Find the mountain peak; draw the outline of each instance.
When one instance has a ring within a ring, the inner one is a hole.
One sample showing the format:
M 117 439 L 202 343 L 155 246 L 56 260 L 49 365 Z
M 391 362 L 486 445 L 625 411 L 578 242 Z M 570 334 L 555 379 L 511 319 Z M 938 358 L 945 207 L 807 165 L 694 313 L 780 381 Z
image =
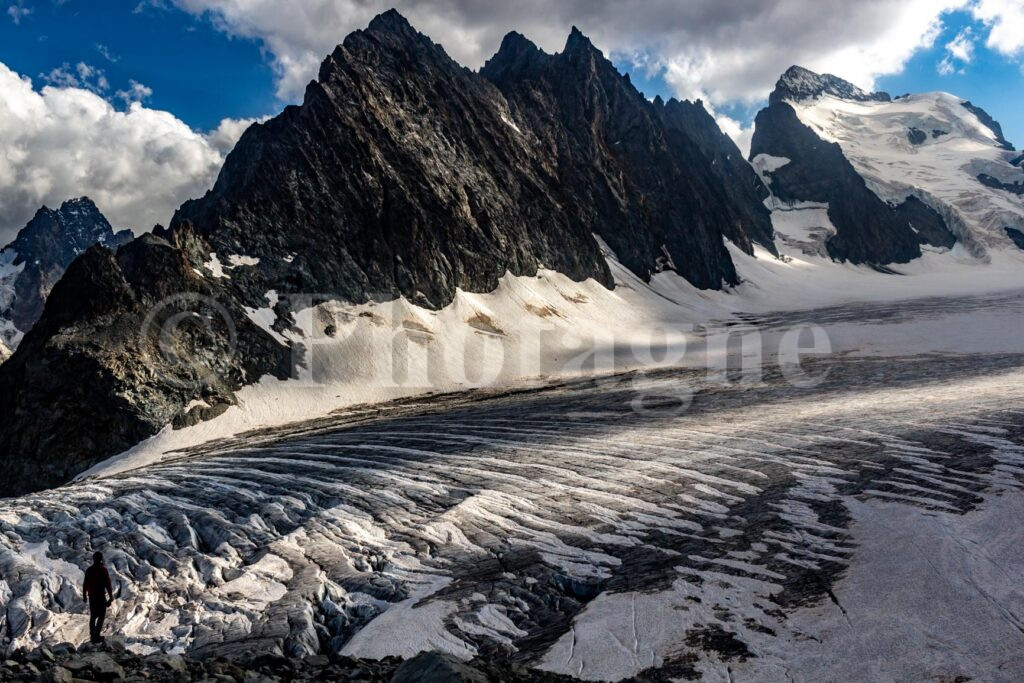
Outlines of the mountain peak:
M 321 64 L 317 79 L 321 85 L 340 77 L 340 73 L 354 68 L 366 78 L 373 78 L 373 72 L 399 75 L 408 70 L 410 63 L 420 67 L 427 63 L 454 63 L 441 46 L 435 43 L 409 23 L 407 19 L 394 8 L 374 17 L 364 29 L 351 32 Z M 310 97 L 319 90 L 312 82 L 307 88 L 306 97 Z M 393 60 L 400 60 L 406 66 L 398 68 Z M 384 66 L 382 60 L 392 64 L 388 67 Z
M 416 33 L 416 31 L 404 16 L 396 9 L 392 8 L 376 16 L 372 19 L 367 27 L 369 31 L 376 32 L 405 33 Z
M 64 201 L 61 205 L 61 209 L 78 207 L 81 208 L 90 208 L 95 209 L 97 208 L 94 202 L 87 196 L 84 196 L 76 198 L 71 198 Z
M 522 34 L 516 31 L 509 31 L 504 37 L 497 53 L 516 53 L 531 52 L 539 50 L 536 45 Z
M 582 51 L 602 53 L 593 45 L 592 41 L 575 26 L 572 27 L 563 52 L 567 54 Z
M 110 224 L 90 198 L 80 197 L 64 201 L 56 211 L 43 205 L 4 250 L 14 254 L 14 264 L 24 266 L 14 279 L 0 286 L 13 288 L 6 293 L 0 290 L 0 298 L 6 302 L 0 313 L 0 323 L 7 321 L 7 325 L 0 324 L 0 341 L 11 347 L 16 346 L 22 334 L 32 327 L 41 314 L 44 302 L 51 288 L 72 261 L 93 245 L 100 244 L 113 250 L 133 239 L 130 229 L 115 233 Z
M 523 69 L 530 68 L 530 65 L 536 62 L 545 60 L 548 56 L 539 49 L 534 43 L 518 32 L 512 31 L 505 35 L 497 52 L 486 61 L 480 72 L 487 79 L 496 82 Z
M 891 100 L 889 93 L 879 92 L 869 93 L 849 82 L 831 74 L 820 74 L 794 64 L 781 76 L 769 98 L 770 103 L 789 100 L 797 101 L 819 97 L 826 94 L 842 99 L 858 101 L 874 101 L 887 102 Z

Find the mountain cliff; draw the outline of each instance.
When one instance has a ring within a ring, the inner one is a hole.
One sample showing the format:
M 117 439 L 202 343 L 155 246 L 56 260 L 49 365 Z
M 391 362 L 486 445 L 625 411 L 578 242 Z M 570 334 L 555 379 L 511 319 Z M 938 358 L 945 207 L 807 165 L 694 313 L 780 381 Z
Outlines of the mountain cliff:
M 317 80 L 308 85 L 302 104 L 246 131 L 228 158 L 212 191 L 182 206 L 167 229 L 158 228 L 113 253 L 93 247 L 75 261 L 51 295 L 40 320 L 0 371 L 0 413 L 11 417 L 0 429 L 0 450 L 9 476 L 0 492 L 9 494 L 54 485 L 169 425 L 181 426 L 215 416 L 235 402 L 234 391 L 267 375 L 287 378 L 296 359 L 291 314 L 314 299 L 356 303 L 402 297 L 429 309 L 448 305 L 458 290 L 491 291 L 503 274 L 532 275 L 543 265 L 579 281 L 590 277 L 609 287 L 614 283 L 597 238 L 612 246 L 624 264 L 644 279 L 669 268 L 699 287 L 716 289 L 739 280 L 723 240 L 729 239 L 749 253 L 755 240 L 772 249 L 770 218 L 761 201 L 767 191 L 706 113 L 682 103 L 650 103 L 575 29 L 561 54 L 546 55 L 513 33 L 479 74 L 460 66 L 392 10 L 346 38 L 323 63 Z
M 991 249 L 1017 249 L 1010 234 L 1024 230 L 1024 170 L 1015 164 L 1020 156 L 1003 136 L 1001 128 L 983 109 L 947 93 L 913 94 L 892 98 L 884 93 L 867 93 L 834 76 L 821 76 L 794 66 L 778 81 L 767 108 L 758 114 L 750 155 L 756 166 L 766 169 L 765 176 L 777 198 L 788 203 L 804 201 L 828 203 L 828 214 L 835 232 L 825 245 L 834 259 L 877 264 L 898 263 L 917 257 L 921 246 L 961 249 L 978 260 L 987 260 Z
M 115 233 L 107 220 L 89 198 L 67 200 L 56 211 L 43 206 L 10 244 L 0 250 L 0 339 L 6 346 L 16 346 L 25 332 L 33 326 L 41 314 L 46 297 L 72 261 L 92 245 L 97 244 L 113 250 L 133 239 L 130 229 Z
M 750 253 L 752 238 L 771 246 L 770 217 L 757 191 L 764 188 L 746 163 L 745 175 L 717 161 L 730 157 L 742 164 L 740 152 L 705 113 L 704 118 L 674 100 L 668 105 L 648 102 L 575 27 L 561 53 L 548 56 L 520 34 L 510 33 L 480 72 L 500 89 L 525 134 L 532 134 L 557 160 L 558 185 L 575 198 L 581 214 L 579 219 L 607 242 L 624 265 L 646 278 L 666 263 L 700 288 L 718 288 L 720 281 L 737 282 L 737 275 L 722 242 L 723 235 Z

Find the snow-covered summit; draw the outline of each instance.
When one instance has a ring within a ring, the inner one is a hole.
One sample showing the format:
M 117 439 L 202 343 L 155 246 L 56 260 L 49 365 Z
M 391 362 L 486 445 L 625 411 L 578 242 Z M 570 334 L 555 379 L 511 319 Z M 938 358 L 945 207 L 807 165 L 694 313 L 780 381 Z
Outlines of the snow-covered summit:
M 982 109 L 952 94 L 941 92 L 908 95 L 892 98 L 884 93 L 869 94 L 834 76 L 821 76 L 795 66 L 785 73 L 772 96 L 772 102 L 784 102 L 792 106 L 801 122 L 826 141 L 838 143 L 846 157 L 874 193 L 894 206 L 914 196 L 940 214 L 963 247 L 975 257 L 984 258 L 990 249 L 1017 249 L 1010 237 L 1011 231 L 1024 231 L 1024 169 L 1012 163 L 1019 156 L 1006 141 L 998 124 Z

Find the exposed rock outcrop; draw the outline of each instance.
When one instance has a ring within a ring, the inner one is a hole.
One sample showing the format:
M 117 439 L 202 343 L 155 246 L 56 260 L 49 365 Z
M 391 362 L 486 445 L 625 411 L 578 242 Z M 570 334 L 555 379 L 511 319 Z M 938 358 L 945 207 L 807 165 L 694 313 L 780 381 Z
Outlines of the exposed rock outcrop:
M 904 263 L 920 256 L 919 239 L 908 223 L 899 219 L 892 208 L 871 191 L 844 155 L 838 144 L 824 141 L 799 120 L 793 108 L 785 101 L 777 101 L 757 114 L 751 150 L 752 158 L 760 154 L 788 158 L 789 162 L 773 171 L 771 175 L 771 191 L 781 200 L 787 202 L 813 201 L 828 204 L 828 215 L 837 232 L 825 242 L 829 255 L 836 260 L 873 264 Z
M 1004 229 L 1006 234 L 1017 248 L 1024 250 L 1024 232 L 1010 227 L 1005 227 Z
M 977 117 L 979 121 L 991 131 L 995 137 L 997 144 L 1004 149 L 1011 151 L 1015 151 L 1013 144 L 1006 140 L 1003 134 L 1002 128 L 998 122 L 994 120 L 988 112 L 968 101 L 962 101 L 962 106 L 970 111 Z
M 580 220 L 605 240 L 624 264 L 645 278 L 659 269 L 660 259 L 699 287 L 712 288 L 722 281 L 737 282 L 736 273 L 722 242 L 723 234 L 749 253 L 752 239 L 771 245 L 770 216 L 761 203 L 766 194 L 755 174 L 702 108 L 691 104 L 648 102 L 575 27 L 561 53 L 549 56 L 516 32 L 506 36 L 499 50 L 480 71 L 505 94 L 514 115 L 557 160 L 558 183 L 574 201 Z M 735 162 L 723 167 L 718 161 L 733 153 L 746 172 L 737 172 Z
M 897 219 L 902 223 L 907 223 L 916 234 L 920 244 L 948 248 L 952 248 L 956 242 L 956 237 L 948 228 L 941 215 L 928 205 L 912 195 L 894 209 Z
M 788 101 L 808 99 L 828 95 L 854 101 L 868 101 L 889 102 L 892 98 L 888 93 L 882 92 L 868 93 L 845 80 L 831 74 L 819 74 L 794 64 L 781 76 L 769 98 L 769 104 Z

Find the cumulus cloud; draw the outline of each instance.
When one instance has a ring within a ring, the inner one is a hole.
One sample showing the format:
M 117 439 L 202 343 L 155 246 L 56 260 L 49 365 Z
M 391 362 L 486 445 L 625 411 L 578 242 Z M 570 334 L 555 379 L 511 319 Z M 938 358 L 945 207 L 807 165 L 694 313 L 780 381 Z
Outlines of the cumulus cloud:
M 269 120 L 269 115 L 257 118 L 224 119 L 219 123 L 218 127 L 206 135 L 207 141 L 220 153 L 225 156 L 235 145 L 238 140 L 248 127 L 254 123 Z
M 141 233 L 157 223 L 166 223 L 183 200 L 203 194 L 212 184 L 222 163 L 223 135 L 212 141 L 167 112 L 152 110 L 135 101 L 121 112 L 93 90 L 73 85 L 48 85 L 37 91 L 29 80 L 0 63 L 0 156 L 0 244 L 6 244 L 42 204 L 54 207 L 69 198 L 88 194 L 116 227 L 130 227 Z M 84 70 L 69 68 L 68 73 L 81 84 Z M 89 72 L 90 82 L 95 82 L 96 74 Z
M 1024 4 L 1019 0 L 977 0 L 972 9 L 974 18 L 985 23 L 989 30 L 986 46 L 1007 56 L 1017 56 L 1024 52 Z
M 805 0 L 687 0 L 650 0 L 642 4 L 617 0 L 520 0 L 516 2 L 482 3 L 475 0 L 311 0 L 286 5 L 275 0 L 173 0 L 180 7 L 197 16 L 206 16 L 228 33 L 259 39 L 271 55 L 278 75 L 278 94 L 287 101 L 299 98 L 306 83 L 315 76 L 318 64 L 349 31 L 364 27 L 373 16 L 395 4 L 416 27 L 443 45 L 454 58 L 469 67 L 478 68 L 497 48 L 504 33 L 517 29 L 549 51 L 561 50 L 570 26 L 577 25 L 608 53 L 662 73 L 680 97 L 700 97 L 712 103 L 758 101 L 767 95 L 778 76 L 793 63 L 845 77 L 869 89 L 877 76 L 899 71 L 916 50 L 933 44 L 940 32 L 942 12 L 966 6 L 969 0 L 820 0 L 810 3 Z
M 957 61 L 963 65 L 970 64 L 974 56 L 975 43 L 972 30 L 968 27 L 962 30 L 945 46 L 946 54 L 938 65 L 938 71 L 942 76 L 950 75 L 957 71 Z M 963 74 L 965 71 L 962 66 L 958 71 Z

